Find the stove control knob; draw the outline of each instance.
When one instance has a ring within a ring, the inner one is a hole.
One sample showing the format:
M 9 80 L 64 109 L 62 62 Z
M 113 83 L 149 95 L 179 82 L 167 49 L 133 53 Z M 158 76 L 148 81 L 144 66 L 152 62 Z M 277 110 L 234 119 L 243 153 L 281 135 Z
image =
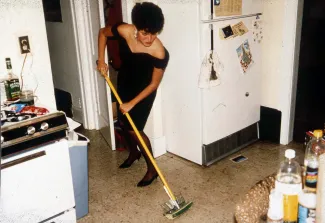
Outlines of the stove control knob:
M 4 138 L 5 137 L 1 136 L 1 145 L 4 141 Z
M 28 126 L 27 133 L 29 135 L 33 135 L 35 132 L 35 127 L 31 126 L 29 128 Z
M 45 122 L 44 121 L 41 125 L 40 129 L 44 131 L 45 131 L 49 128 L 49 124 Z

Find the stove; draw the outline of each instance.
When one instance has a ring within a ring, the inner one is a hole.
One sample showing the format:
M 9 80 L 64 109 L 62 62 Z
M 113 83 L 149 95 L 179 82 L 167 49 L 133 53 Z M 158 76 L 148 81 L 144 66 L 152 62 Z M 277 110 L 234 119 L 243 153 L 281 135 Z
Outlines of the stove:
M 2 158 L 10 157 L 11 156 L 31 149 L 67 137 L 68 125 L 66 117 L 64 112 L 59 112 L 59 111 L 40 116 L 34 117 L 30 115 L 26 115 L 14 117 L 11 117 L 10 122 L 6 122 L 1 128 L 1 146 Z

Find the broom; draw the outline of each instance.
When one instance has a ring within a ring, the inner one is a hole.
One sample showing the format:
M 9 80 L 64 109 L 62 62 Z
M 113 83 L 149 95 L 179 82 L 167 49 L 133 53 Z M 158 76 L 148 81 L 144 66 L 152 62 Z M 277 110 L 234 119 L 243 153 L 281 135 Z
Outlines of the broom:
M 172 191 L 171 190 L 165 178 L 161 172 L 150 152 L 142 137 L 134 123 L 128 113 L 125 113 L 126 116 L 134 131 L 150 160 L 157 172 L 160 178 L 163 183 L 165 191 L 169 197 L 171 199 L 167 202 L 165 202 L 163 206 L 164 210 L 164 216 L 165 216 L 169 219 L 173 219 L 179 216 L 185 212 L 192 206 L 193 202 L 185 202 L 185 201 L 181 195 L 180 196 L 176 198 Z M 101 72 L 110 88 L 117 100 L 120 105 L 123 104 L 119 96 L 112 83 L 107 75 L 108 74 Z

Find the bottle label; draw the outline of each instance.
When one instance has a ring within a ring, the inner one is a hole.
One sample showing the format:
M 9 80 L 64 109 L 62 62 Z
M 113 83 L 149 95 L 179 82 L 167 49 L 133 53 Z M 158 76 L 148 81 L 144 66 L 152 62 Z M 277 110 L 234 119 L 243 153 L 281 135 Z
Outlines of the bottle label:
M 13 79 L 11 80 L 7 80 L 5 85 L 6 87 L 6 91 L 8 100 L 14 100 L 19 99 L 20 91 L 20 85 L 18 79 Z
M 304 205 L 299 204 L 299 208 L 298 223 L 315 223 L 316 221 L 316 209 L 313 209 L 302 206 Z
M 305 181 L 305 185 L 309 188 L 314 189 L 316 189 L 317 185 L 318 171 L 318 166 L 317 168 L 313 168 L 309 166 L 307 166 L 306 173 Z
M 296 223 L 298 218 L 298 194 L 301 192 L 302 188 L 302 183 L 294 184 L 283 183 L 276 180 L 275 185 L 276 190 L 277 190 L 283 194 L 283 222 L 288 223 Z
M 297 222 L 298 214 L 298 195 L 284 195 L 283 198 L 283 222 L 286 223 L 295 223 Z
M 12 69 L 11 61 L 10 58 L 6 58 L 6 65 L 7 69 Z
M 301 192 L 302 188 L 302 183 L 294 184 L 283 183 L 276 180 L 275 185 L 276 190 L 280 192 L 285 195 L 297 195 Z

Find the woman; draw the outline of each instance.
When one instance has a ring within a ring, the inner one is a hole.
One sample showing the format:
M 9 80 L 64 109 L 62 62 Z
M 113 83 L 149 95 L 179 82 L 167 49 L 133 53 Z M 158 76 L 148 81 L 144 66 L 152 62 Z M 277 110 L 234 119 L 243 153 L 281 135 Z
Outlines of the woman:
M 136 135 L 125 116 L 123 114 L 128 112 L 133 120 L 148 147 L 152 153 L 151 145 L 149 139 L 143 131 L 155 98 L 157 89 L 160 83 L 169 60 L 169 54 L 157 36 L 162 31 L 164 24 L 164 17 L 161 9 L 156 4 L 145 2 L 143 3 L 137 3 L 132 10 L 132 24 L 121 23 L 113 26 L 100 29 L 98 40 L 98 54 L 97 69 L 101 72 L 106 73 L 108 68 L 104 58 L 106 42 L 108 37 L 116 37 L 119 41 L 120 55 L 122 63 L 118 76 L 117 90 L 123 103 L 119 108 L 118 118 L 120 122 L 129 151 L 129 156 L 120 166 L 120 168 L 129 168 L 135 161 L 140 159 L 142 152 L 147 164 L 147 171 L 144 177 L 137 185 L 139 187 L 150 185 L 154 179 L 158 177 L 156 170 L 150 161 Z M 141 152 L 136 148 L 139 147 Z

